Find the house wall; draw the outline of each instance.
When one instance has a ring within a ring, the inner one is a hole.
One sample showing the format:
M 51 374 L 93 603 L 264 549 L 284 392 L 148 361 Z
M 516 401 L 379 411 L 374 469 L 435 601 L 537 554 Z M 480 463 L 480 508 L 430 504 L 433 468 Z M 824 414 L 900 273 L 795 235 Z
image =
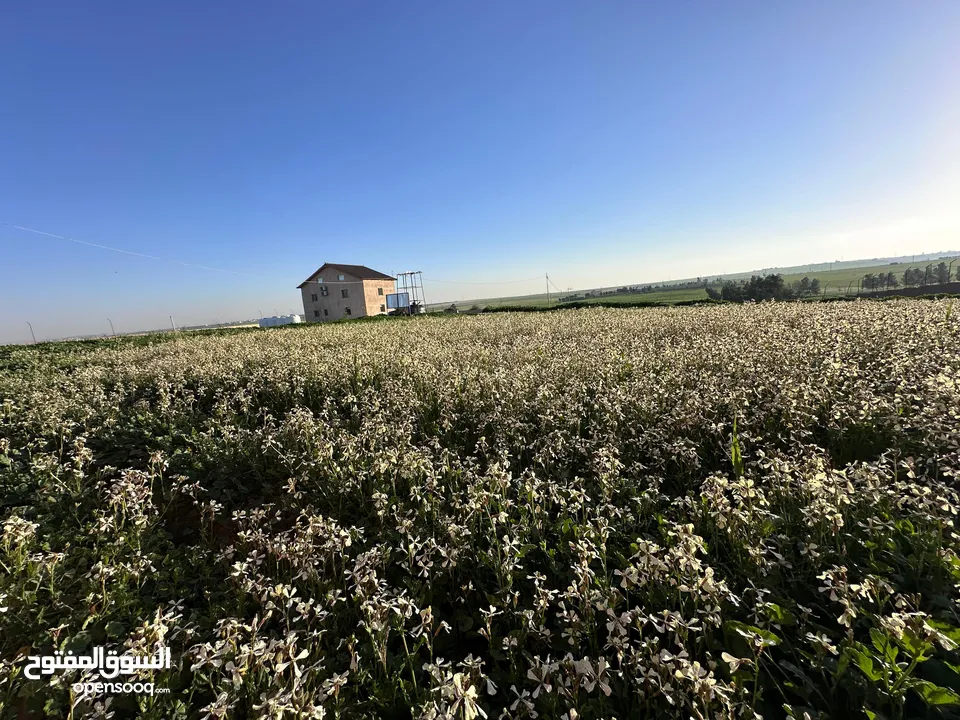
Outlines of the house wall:
M 361 280 L 354 276 L 334 269 L 327 268 L 320 274 L 328 291 L 328 296 L 323 296 L 315 277 L 301 288 L 301 292 L 304 310 L 304 321 L 309 322 L 323 322 L 381 314 L 380 305 L 386 306 L 386 294 L 394 292 L 395 281 L 379 280 Z M 348 295 L 347 299 L 342 297 L 342 289 L 347 289 Z M 379 296 L 376 288 L 382 288 L 384 294 Z M 340 274 L 344 275 L 344 281 L 337 280 Z M 348 307 L 351 311 L 350 315 L 345 314 Z M 312 300 L 314 295 L 318 296 L 316 300 Z
M 366 313 L 368 315 L 373 315 L 386 314 L 386 295 L 391 294 L 395 292 L 395 281 L 389 280 L 365 280 L 363 284 Z

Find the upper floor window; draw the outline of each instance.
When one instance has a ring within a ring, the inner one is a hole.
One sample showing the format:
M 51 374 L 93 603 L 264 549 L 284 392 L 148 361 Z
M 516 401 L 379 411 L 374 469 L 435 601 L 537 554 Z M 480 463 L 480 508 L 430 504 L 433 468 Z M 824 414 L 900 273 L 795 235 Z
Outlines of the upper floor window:
M 322 277 L 318 277 L 315 281 L 319 284 L 323 284 L 323 279 Z
M 342 298 L 347 298 L 348 296 L 348 289 L 345 288 L 341 290 L 342 296 Z
M 316 302 L 318 300 L 318 296 L 315 292 L 311 295 L 312 301 Z
M 325 286 L 321 286 L 320 289 L 320 295 L 323 296 L 328 296 L 329 292 L 329 288 Z
M 381 296 L 385 293 L 383 293 L 383 289 L 382 287 L 378 287 L 377 289 L 378 291 L 377 295 Z
M 338 276 L 338 280 L 340 281 L 344 281 L 345 279 L 345 275 L 343 274 L 339 274 Z

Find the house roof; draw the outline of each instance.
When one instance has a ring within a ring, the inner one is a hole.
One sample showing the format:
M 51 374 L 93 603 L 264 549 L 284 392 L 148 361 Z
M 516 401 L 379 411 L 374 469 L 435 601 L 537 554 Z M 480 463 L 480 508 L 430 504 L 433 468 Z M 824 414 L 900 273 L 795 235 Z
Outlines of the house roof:
M 307 284 L 322 271 L 327 268 L 336 269 L 363 280 L 387 280 L 394 281 L 396 278 L 362 265 L 337 264 L 331 263 L 325 263 L 312 274 L 302 283 L 296 287 L 301 288 Z

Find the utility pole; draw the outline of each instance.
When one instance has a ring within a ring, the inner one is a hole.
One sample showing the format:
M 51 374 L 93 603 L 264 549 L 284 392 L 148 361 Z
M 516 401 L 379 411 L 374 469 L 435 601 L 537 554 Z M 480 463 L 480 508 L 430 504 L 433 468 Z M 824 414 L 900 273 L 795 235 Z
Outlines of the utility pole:
M 548 274 L 545 273 L 546 284 L 547 302 L 549 305 L 550 301 L 550 287 L 549 278 Z
M 32 325 L 29 321 L 26 321 L 30 329 L 31 335 L 33 339 L 33 344 L 37 343 Z
M 173 331 L 175 332 L 177 329 L 171 314 L 170 318 L 171 326 Z
M 111 334 L 115 336 L 116 335 L 114 327 L 111 319 L 109 318 L 107 318 L 111 328 Z

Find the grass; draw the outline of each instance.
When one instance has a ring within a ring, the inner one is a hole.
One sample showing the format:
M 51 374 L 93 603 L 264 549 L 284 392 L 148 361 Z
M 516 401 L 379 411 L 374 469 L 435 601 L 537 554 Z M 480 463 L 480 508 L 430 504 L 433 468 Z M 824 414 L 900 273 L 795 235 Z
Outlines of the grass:
M 663 290 L 650 293 L 633 293 L 609 295 L 593 298 L 583 298 L 574 302 L 592 304 L 601 304 L 605 302 L 648 304 L 656 303 L 671 304 L 708 298 L 705 290 L 699 288 L 689 289 Z M 562 306 L 557 300 L 558 297 L 577 293 L 560 293 L 551 296 L 548 301 L 546 294 L 480 300 L 455 303 L 458 309 L 462 312 L 476 305 L 482 308 L 513 307 L 543 308 Z M 448 305 L 431 306 L 431 312 L 445 309 Z
M 587 298 L 576 301 L 591 304 L 599 304 L 604 302 L 633 303 L 643 304 L 656 303 L 670 304 L 700 300 L 704 300 L 708 298 L 706 291 L 700 288 L 665 290 L 648 293 L 633 293 L 612 295 L 595 298 Z

